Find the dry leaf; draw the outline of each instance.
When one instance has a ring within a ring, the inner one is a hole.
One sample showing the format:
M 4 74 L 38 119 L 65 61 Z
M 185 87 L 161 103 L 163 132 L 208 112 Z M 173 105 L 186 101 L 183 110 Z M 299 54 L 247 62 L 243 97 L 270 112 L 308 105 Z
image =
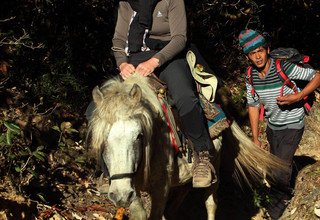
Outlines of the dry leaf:
M 123 218 L 123 214 L 124 216 L 125 209 L 121 207 L 121 208 L 118 209 L 114 218 L 116 219 L 114 220 L 122 220 Z

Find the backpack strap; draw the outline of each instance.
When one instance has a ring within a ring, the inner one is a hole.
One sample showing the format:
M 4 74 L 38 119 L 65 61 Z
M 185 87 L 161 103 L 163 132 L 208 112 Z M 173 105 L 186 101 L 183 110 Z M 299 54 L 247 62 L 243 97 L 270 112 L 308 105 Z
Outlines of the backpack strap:
M 279 72 L 280 77 L 283 81 L 283 84 L 280 91 L 280 96 L 283 96 L 283 91 L 285 86 L 287 86 L 291 88 L 294 92 L 296 94 L 300 92 L 296 86 L 283 71 L 282 69 L 281 60 L 278 59 L 274 62 L 276 62 L 276 67 L 278 74 Z M 302 99 L 304 99 L 304 106 L 307 111 L 310 111 L 311 107 L 309 103 L 307 103 L 306 98 L 307 100 L 308 96 L 306 96 Z
M 252 74 L 251 76 L 252 72 L 252 66 L 248 66 L 247 70 L 248 82 L 251 86 L 252 87 L 251 92 L 251 93 L 253 96 L 255 92 L 254 87 L 252 81 Z
M 248 82 L 251 86 L 252 87 L 251 90 L 251 94 L 254 95 L 255 93 L 255 92 L 252 80 L 252 66 L 249 66 L 247 69 Z M 260 105 L 259 120 L 262 121 L 263 121 L 264 115 L 264 110 L 265 112 L 264 105 L 262 104 Z
M 281 65 L 281 60 L 277 59 L 276 62 L 276 67 L 278 73 L 279 73 L 281 80 L 282 78 L 283 84 L 280 91 L 280 96 L 283 96 L 283 92 L 284 88 L 286 85 L 291 88 L 294 92 L 294 93 L 298 93 L 298 90 L 294 83 L 293 83 L 283 71 Z

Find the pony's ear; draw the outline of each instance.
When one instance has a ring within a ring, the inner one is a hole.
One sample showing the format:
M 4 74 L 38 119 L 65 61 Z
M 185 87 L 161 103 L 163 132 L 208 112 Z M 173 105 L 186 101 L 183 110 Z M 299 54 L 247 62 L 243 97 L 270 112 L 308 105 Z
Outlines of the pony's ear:
M 135 84 L 134 84 L 130 92 L 129 93 L 130 96 L 134 101 L 139 102 L 141 100 L 142 92 L 142 91 L 139 85 Z
M 102 102 L 103 98 L 103 95 L 99 87 L 97 86 L 93 89 L 92 94 L 94 103 L 98 106 Z

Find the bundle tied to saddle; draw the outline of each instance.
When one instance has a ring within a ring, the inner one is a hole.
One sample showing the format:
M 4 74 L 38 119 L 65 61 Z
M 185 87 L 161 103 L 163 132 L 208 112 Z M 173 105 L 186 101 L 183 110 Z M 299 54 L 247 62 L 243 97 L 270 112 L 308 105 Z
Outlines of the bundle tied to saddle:
M 194 79 L 196 83 L 197 89 L 199 96 L 200 103 L 204 111 L 205 117 L 206 115 L 209 131 L 211 138 L 215 138 L 225 129 L 229 126 L 226 116 L 222 109 L 218 104 L 214 102 L 217 88 L 218 84 L 218 79 L 213 73 L 209 73 L 205 72 L 203 65 L 195 63 L 197 62 L 196 54 L 193 51 L 189 50 L 186 55 L 186 58 L 191 72 Z

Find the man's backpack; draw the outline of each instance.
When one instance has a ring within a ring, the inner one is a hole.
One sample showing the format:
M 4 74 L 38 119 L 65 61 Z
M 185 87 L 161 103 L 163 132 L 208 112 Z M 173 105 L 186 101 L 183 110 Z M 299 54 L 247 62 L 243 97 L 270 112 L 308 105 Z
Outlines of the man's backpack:
M 279 73 L 279 76 L 283 83 L 282 87 L 280 91 L 280 96 L 283 96 L 283 90 L 285 86 L 289 87 L 296 93 L 300 92 L 300 88 L 304 88 L 307 83 L 308 82 L 295 80 L 296 86 L 295 85 L 288 77 L 282 69 L 282 63 L 281 61 L 285 60 L 305 68 L 311 68 L 311 64 L 308 64 L 309 60 L 309 56 L 301 54 L 296 49 L 292 48 L 278 48 L 270 52 L 270 56 L 275 59 L 277 72 Z M 307 113 L 309 112 L 313 103 L 315 95 L 314 93 L 304 97 L 304 107 Z M 251 84 L 252 88 L 251 92 L 252 96 L 255 93 L 251 75 L 252 69 L 251 65 L 247 69 L 248 82 Z M 263 120 L 264 110 L 263 106 L 261 107 L 260 116 L 260 120 Z

